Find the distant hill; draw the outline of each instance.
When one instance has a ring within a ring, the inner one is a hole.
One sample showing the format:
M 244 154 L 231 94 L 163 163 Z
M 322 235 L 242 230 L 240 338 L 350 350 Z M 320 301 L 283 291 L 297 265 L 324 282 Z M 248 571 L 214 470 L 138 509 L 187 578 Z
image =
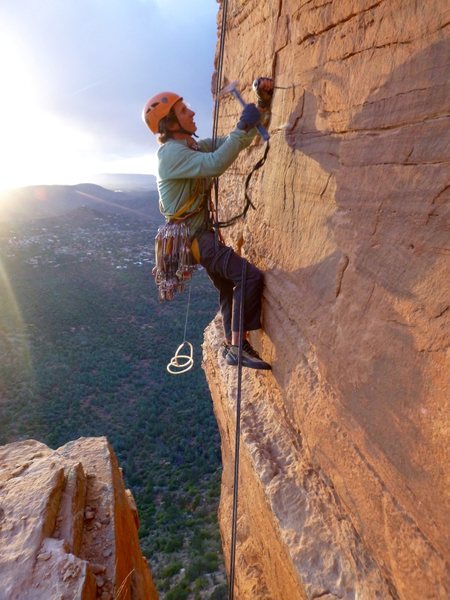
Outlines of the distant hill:
M 126 191 L 114 191 L 93 183 L 83 183 L 75 185 L 50 185 L 30 186 L 7 191 L 0 194 L 0 222 L 22 221 L 59 216 L 81 207 L 91 208 L 103 213 L 117 214 L 121 213 L 141 219 L 152 219 L 160 216 L 158 205 L 158 195 L 156 190 L 149 187 L 135 188 L 128 187 Z M 145 178 L 151 176 L 129 176 L 128 186 L 132 185 L 135 178 L 136 187 Z
M 140 191 L 145 191 L 149 190 L 153 191 L 157 191 L 156 176 L 145 174 L 111 174 L 105 173 L 103 174 L 98 174 L 90 177 L 90 182 L 96 184 L 113 191 L 133 192 Z

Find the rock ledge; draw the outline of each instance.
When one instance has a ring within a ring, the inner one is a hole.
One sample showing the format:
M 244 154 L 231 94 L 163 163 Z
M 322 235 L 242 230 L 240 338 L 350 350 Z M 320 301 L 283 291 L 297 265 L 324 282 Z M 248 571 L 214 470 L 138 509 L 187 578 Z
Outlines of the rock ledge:
M 158 598 L 147 563 L 140 550 L 137 531 L 137 514 L 131 494 L 124 486 L 123 478 L 114 453 L 105 437 L 97 438 L 81 438 L 54 451 L 38 441 L 28 440 L 13 443 L 0 447 L 0 575 L 1 583 L 0 600 L 95 600 L 111 600 L 115 597 L 151 600 Z

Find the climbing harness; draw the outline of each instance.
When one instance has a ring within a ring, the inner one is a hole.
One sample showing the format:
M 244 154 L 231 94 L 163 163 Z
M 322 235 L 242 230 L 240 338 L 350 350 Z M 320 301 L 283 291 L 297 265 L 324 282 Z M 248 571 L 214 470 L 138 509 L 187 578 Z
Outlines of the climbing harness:
M 243 342 L 244 336 L 244 308 L 245 286 L 247 264 L 244 260 L 242 268 L 241 279 L 242 290 L 239 317 L 239 343 L 238 350 L 236 416 L 233 499 L 229 584 L 228 593 L 228 600 L 234 600 L 238 505 L 239 463 L 241 428 L 242 365 Z M 157 263 L 156 280 L 164 299 L 171 299 L 176 291 L 184 288 L 184 282 L 192 276 L 191 264 L 186 257 L 186 239 L 189 239 L 189 231 L 183 230 L 180 243 L 164 246 L 164 250 L 169 249 L 169 257 L 167 261 L 163 258 Z M 250 207 L 256 209 L 251 200 L 248 190 L 252 176 L 265 163 L 269 150 L 268 141 L 263 156 L 256 164 L 247 177 L 245 183 L 245 205 L 241 213 L 223 222 L 218 219 L 219 209 L 219 185 L 217 177 L 213 180 L 214 202 L 210 207 L 213 219 L 213 227 L 215 232 L 216 248 L 218 247 L 219 229 L 225 227 L 233 225 L 238 219 L 245 217 Z M 222 0 L 222 18 L 216 83 L 212 141 L 212 151 L 216 151 L 219 113 L 220 90 L 222 83 L 223 59 L 224 55 L 228 5 L 228 0 Z M 184 338 L 167 367 L 168 373 L 177 374 L 183 373 L 192 368 L 193 360 L 192 345 L 186 341 L 186 332 L 190 298 L 190 286 Z M 173 282 L 173 275 L 175 259 L 171 261 L 170 257 L 175 253 L 174 245 L 179 256 L 180 248 L 183 259 L 174 272 L 179 282 Z M 162 230 L 160 238 L 165 239 L 165 235 Z M 189 354 L 183 349 L 189 347 Z M 173 283 L 164 283 L 168 281 Z
M 187 282 L 189 282 L 189 291 L 184 331 L 183 341 L 178 347 L 174 355 L 166 367 L 168 372 L 173 375 L 183 374 L 191 369 L 194 363 L 192 344 L 186 340 L 186 336 L 191 296 L 191 289 L 190 280 L 200 261 L 197 239 L 191 241 L 189 226 L 186 220 L 204 209 L 210 194 L 210 187 L 206 185 L 205 180 L 197 180 L 189 197 L 180 209 L 163 225 L 159 228 L 155 240 L 155 249 L 156 265 L 153 271 L 158 288 L 160 300 L 172 300 L 175 293 L 183 291 Z M 202 195 L 199 205 L 195 210 L 189 211 L 200 194 Z
M 186 335 L 190 304 L 191 296 L 191 286 L 189 283 L 189 290 L 184 331 L 183 342 L 178 347 L 174 355 L 166 367 L 168 372 L 173 375 L 180 375 L 190 370 L 194 366 L 193 351 L 193 347 L 191 343 L 186 340 Z
M 210 189 L 206 184 L 206 179 L 197 179 L 194 184 L 191 194 L 179 210 L 169 218 L 167 222 L 159 227 L 155 239 L 155 260 L 156 264 L 152 272 L 157 286 L 160 301 L 172 300 L 176 292 L 182 292 L 187 281 L 191 279 L 199 261 L 198 241 L 190 239 L 190 231 L 187 219 L 204 210 L 209 197 Z M 197 200 L 201 196 L 200 202 L 196 209 L 190 210 Z

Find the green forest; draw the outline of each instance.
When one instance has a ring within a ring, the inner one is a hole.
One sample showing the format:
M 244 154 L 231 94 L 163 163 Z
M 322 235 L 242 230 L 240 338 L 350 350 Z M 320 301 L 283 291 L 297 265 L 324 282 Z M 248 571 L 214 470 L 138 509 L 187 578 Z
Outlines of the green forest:
M 150 563 L 162 599 L 173 600 L 209 598 L 219 600 L 227 595 L 217 518 L 221 474 L 220 441 L 210 397 L 201 365 L 202 332 L 217 310 L 217 296 L 204 271 L 194 273 L 186 337 L 195 347 L 195 366 L 189 373 L 175 377 L 168 374 L 165 367 L 183 339 L 188 293 L 178 295 L 173 302 L 159 303 L 151 272 L 153 264 L 153 241 L 159 219 L 140 219 L 132 215 L 99 213 L 85 206 L 62 216 L 0 225 L 0 411 L 0 444 L 33 437 L 54 449 L 81 436 L 108 436 L 139 508 L 141 546 Z

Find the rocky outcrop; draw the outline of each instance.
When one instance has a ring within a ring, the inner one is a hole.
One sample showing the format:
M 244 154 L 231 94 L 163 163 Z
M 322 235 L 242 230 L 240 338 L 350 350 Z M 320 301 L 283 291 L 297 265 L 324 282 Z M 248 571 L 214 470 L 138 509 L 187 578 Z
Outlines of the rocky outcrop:
M 443 0 L 421 3 L 410 0 L 282 0 L 262 3 L 255 0 L 229 0 L 224 69 L 228 80 L 239 80 L 244 96 L 249 97 L 253 77 L 271 74 L 276 80 L 271 126 L 271 148 L 268 160 L 253 182 L 251 194 L 257 209 L 224 237 L 265 272 L 264 334 L 252 337 L 254 343 L 274 366 L 271 374 L 244 371 L 240 494 L 235 595 L 240 599 L 356 598 L 443 599 L 450 595 L 448 407 L 449 275 L 449 48 L 448 3 Z M 221 432 L 224 468 L 220 517 L 226 557 L 229 561 L 236 374 L 219 355 L 219 323 L 212 324 L 205 335 L 204 363 Z M 257 140 L 221 179 L 221 219 L 237 212 L 242 203 L 244 175 L 262 154 L 262 143 Z M 226 133 L 237 121 L 239 107 L 231 97 L 221 100 L 220 129 Z
M 130 492 L 125 489 L 120 469 L 113 451 L 105 438 L 82 438 L 53 451 L 40 442 L 30 440 L 12 443 L 0 448 L 0 600 L 7 600 L 113 600 L 149 600 L 158 598 L 147 563 L 140 550 L 137 532 L 137 513 Z

